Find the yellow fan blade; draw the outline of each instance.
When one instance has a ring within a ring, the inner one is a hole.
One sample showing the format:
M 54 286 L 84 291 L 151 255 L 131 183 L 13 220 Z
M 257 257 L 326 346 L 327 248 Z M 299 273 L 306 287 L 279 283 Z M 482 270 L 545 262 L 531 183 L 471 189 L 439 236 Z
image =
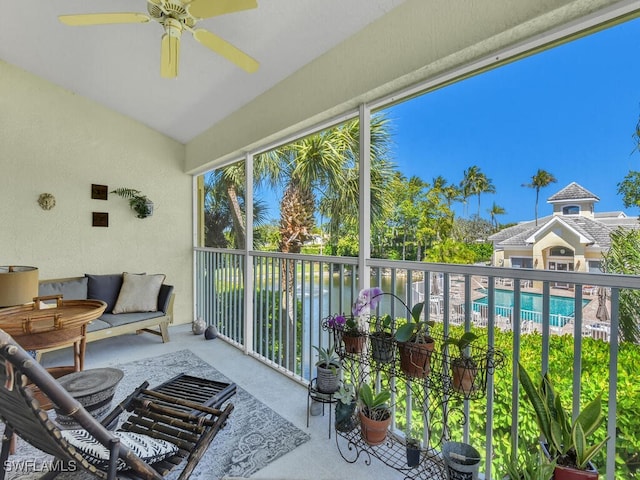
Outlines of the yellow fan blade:
M 162 36 L 161 51 L 161 76 L 165 78 L 173 78 L 177 76 L 178 72 L 180 37 L 166 33 Z
M 255 72 L 259 68 L 259 63 L 254 59 L 231 44 L 214 34 L 204 29 L 197 29 L 193 31 L 195 39 L 213 51 L 224 57 L 249 73 Z
M 139 23 L 147 23 L 150 19 L 147 15 L 140 13 L 123 12 L 121 13 L 104 13 L 88 14 L 66 15 L 61 15 L 58 17 L 61 22 L 67 25 L 74 26 L 84 26 L 108 24 Z
M 193 0 L 189 2 L 184 0 L 188 11 L 193 17 L 200 18 L 208 18 L 225 14 L 251 9 L 257 8 L 257 0 Z

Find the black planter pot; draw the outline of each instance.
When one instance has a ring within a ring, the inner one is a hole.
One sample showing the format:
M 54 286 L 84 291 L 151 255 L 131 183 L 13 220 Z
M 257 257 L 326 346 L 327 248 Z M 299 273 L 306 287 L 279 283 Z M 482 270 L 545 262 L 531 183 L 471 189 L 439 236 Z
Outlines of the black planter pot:
M 394 360 L 395 354 L 395 343 L 391 334 L 387 332 L 378 332 L 370 334 L 370 338 L 372 357 L 375 362 L 384 363 L 390 363 Z
M 421 452 L 419 447 L 407 443 L 406 449 L 406 453 L 407 465 L 412 468 L 418 466 L 420 462 L 420 454 Z
M 335 407 L 335 429 L 342 432 L 350 432 L 356 426 L 355 417 L 356 404 L 355 400 L 346 404 L 339 400 L 338 400 Z

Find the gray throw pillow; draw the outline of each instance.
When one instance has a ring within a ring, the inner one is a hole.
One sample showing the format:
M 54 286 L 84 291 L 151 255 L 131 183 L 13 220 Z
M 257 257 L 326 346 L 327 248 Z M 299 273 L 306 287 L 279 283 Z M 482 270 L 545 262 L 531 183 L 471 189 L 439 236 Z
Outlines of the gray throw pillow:
M 140 312 L 153 312 L 157 311 L 158 303 L 158 295 L 165 278 L 165 274 L 145 275 L 138 275 L 125 272 L 123 275 L 123 281 L 118 298 L 112 312 L 114 314 Z
M 88 286 L 87 299 L 103 300 L 107 305 L 104 313 L 110 313 L 112 310 L 117 300 L 123 281 L 123 275 L 121 274 L 93 275 L 89 274 L 85 274 L 88 280 Z
M 76 279 L 72 279 L 64 281 L 49 282 L 45 281 L 39 285 L 38 296 L 45 296 L 62 294 L 64 300 L 83 300 L 88 298 L 88 279 L 85 277 Z

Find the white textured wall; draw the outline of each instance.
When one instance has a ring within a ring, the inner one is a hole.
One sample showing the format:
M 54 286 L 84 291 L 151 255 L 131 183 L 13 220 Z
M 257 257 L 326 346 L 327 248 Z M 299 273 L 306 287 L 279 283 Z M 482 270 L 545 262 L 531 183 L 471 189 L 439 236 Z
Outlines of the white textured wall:
M 101 274 L 127 271 L 167 274 L 166 282 L 176 287 L 175 317 L 177 322 L 192 321 L 192 256 L 191 252 L 192 198 L 192 178 L 184 172 L 184 146 L 132 120 L 117 114 L 0 61 L 0 265 L 33 265 L 39 267 L 41 279 L 81 275 L 85 273 Z M 92 183 L 108 185 L 109 189 L 128 187 L 138 189 L 155 202 L 155 212 L 151 218 L 137 219 L 124 198 L 110 194 L 108 201 L 92 200 L 90 193 Z M 53 193 L 58 205 L 51 211 L 43 211 L 36 202 L 42 192 Z M 109 212 L 109 228 L 92 227 L 93 211 Z

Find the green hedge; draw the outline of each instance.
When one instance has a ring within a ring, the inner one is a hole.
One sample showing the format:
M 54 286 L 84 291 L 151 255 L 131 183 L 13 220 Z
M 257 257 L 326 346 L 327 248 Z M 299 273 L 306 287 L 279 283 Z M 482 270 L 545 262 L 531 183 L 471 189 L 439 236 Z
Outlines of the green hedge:
M 640 463 L 640 417 L 637 412 L 640 405 L 640 374 L 637 367 L 640 361 L 640 346 L 632 344 L 621 344 L 618 361 L 618 382 L 616 479 L 638 478 Z M 511 390 L 513 338 L 511 332 L 496 332 L 495 347 L 506 354 L 506 362 L 503 368 L 497 371 L 495 377 L 494 430 L 494 477 L 500 478 L 496 473 L 509 457 L 511 440 L 512 406 Z M 608 411 L 609 343 L 584 337 L 581 356 L 582 366 L 581 404 L 584 405 L 599 394 L 603 394 L 604 416 Z M 566 408 L 571 408 L 573 391 L 573 337 L 569 335 L 560 336 L 552 335 L 550 339 L 550 350 L 549 373 Z M 538 334 L 522 335 L 521 342 L 521 361 L 529 373 L 537 376 L 541 366 L 542 336 Z M 484 450 L 486 442 L 486 400 L 471 402 L 470 408 L 471 444 Z M 520 388 L 520 399 L 518 420 L 519 436 L 522 442 L 531 443 L 537 441 L 538 431 L 533 412 Z M 594 461 L 600 472 L 605 474 L 606 452 L 602 452 Z M 606 437 L 606 422 L 596 433 L 596 438 Z M 483 335 L 482 329 L 477 329 L 476 333 Z

